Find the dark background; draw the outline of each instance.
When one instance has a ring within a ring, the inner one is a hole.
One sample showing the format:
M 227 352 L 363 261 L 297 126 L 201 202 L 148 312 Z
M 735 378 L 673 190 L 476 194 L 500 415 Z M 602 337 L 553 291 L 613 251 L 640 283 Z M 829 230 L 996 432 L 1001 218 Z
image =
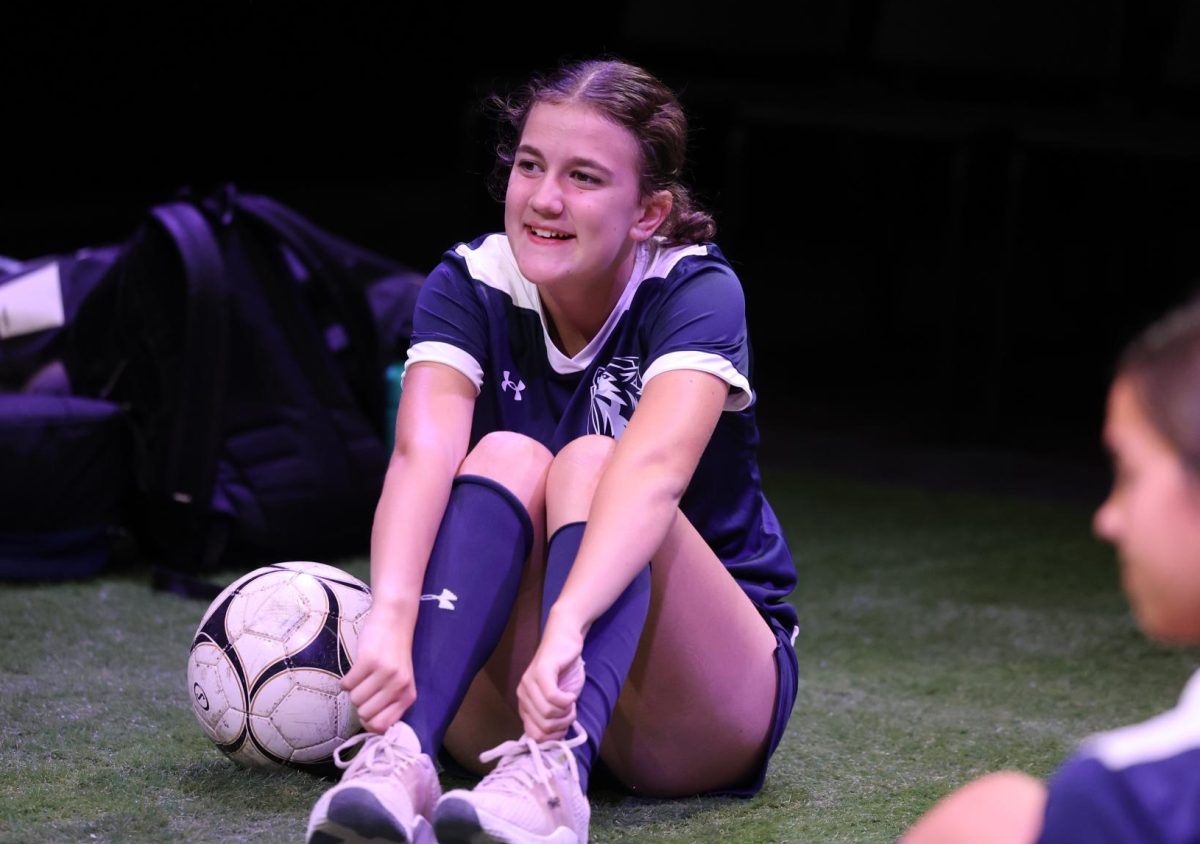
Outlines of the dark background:
M 479 109 L 480 100 L 562 60 L 609 53 L 643 64 L 678 90 L 693 120 L 693 182 L 717 216 L 720 245 L 737 266 L 747 291 L 763 420 L 792 436 L 1001 451 L 1094 462 L 1103 396 L 1115 353 L 1135 329 L 1189 293 L 1200 274 L 1196 232 L 1200 158 L 1200 1 L 1094 0 L 849 0 L 775 7 L 764 2 L 616 2 L 566 9 L 506 4 L 483 11 L 451 4 L 421 9 L 398 3 L 160 4 L 142 9 L 10 4 L 0 15 L 0 255 L 23 258 L 126 238 L 149 206 L 187 184 L 201 191 L 227 180 L 288 202 L 320 224 L 426 271 L 450 245 L 501 226 L 500 208 L 485 192 L 492 131 Z

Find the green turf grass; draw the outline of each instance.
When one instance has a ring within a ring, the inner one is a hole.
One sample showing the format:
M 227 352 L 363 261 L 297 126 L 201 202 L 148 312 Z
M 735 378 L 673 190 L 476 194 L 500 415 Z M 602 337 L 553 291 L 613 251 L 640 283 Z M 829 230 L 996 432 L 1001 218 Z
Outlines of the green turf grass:
M 1148 644 L 1134 629 L 1119 593 L 1112 553 L 1088 535 L 1089 512 L 1077 506 L 925 492 L 779 472 L 767 481 L 798 562 L 801 688 L 795 713 L 762 794 L 750 800 L 717 797 L 655 802 L 606 791 L 593 795 L 592 841 L 889 842 L 940 796 L 974 776 L 999 768 L 1019 768 L 1044 777 L 1086 733 L 1138 720 L 1171 706 L 1192 668 L 1193 655 Z M 0 842 L 112 841 L 300 841 L 309 810 L 326 784 L 303 774 L 271 775 L 239 770 L 209 745 L 194 721 L 184 680 L 187 647 L 204 605 L 149 591 L 144 571 L 119 571 L 94 580 L 66 585 L 0 586 Z M 362 560 L 342 564 L 363 578 L 367 568 Z

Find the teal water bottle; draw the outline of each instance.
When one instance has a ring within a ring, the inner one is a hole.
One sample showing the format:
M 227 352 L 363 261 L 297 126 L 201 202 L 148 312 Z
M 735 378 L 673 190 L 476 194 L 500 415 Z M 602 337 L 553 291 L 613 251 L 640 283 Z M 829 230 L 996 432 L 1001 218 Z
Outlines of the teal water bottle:
M 394 446 L 396 419 L 399 399 L 401 394 L 404 371 L 405 366 L 403 362 L 398 362 L 390 365 L 385 372 L 386 384 L 386 397 L 387 415 L 386 442 L 390 453 Z

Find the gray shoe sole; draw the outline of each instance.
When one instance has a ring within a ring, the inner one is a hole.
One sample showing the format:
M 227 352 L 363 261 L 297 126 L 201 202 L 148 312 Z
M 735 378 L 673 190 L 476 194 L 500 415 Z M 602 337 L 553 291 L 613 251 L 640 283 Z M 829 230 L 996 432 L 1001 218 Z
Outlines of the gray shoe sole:
M 308 839 L 308 844 L 436 844 L 432 829 L 424 818 L 417 818 L 411 838 L 403 826 L 369 790 L 352 788 L 335 794 L 329 804 L 325 817 L 313 830 Z
M 434 822 L 437 844 L 505 844 L 502 839 L 498 839 L 483 830 L 474 806 L 466 800 L 453 799 L 441 801 L 437 807 Z

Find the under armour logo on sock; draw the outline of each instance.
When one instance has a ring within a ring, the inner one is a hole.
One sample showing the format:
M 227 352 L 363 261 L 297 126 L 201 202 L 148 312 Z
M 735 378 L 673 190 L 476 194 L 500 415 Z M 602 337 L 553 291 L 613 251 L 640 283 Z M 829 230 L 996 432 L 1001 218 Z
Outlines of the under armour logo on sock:
M 518 381 L 514 383 L 510 378 L 510 370 L 503 371 L 502 392 L 506 392 L 511 388 L 514 393 L 514 398 L 517 402 L 522 400 L 521 392 L 524 390 L 526 385 L 518 377 Z
M 435 595 L 431 594 L 427 595 L 421 595 L 419 600 L 424 601 L 430 600 L 438 602 L 438 608 L 452 611 L 455 610 L 454 602 L 458 600 L 458 596 L 448 589 L 444 588 L 439 595 Z

